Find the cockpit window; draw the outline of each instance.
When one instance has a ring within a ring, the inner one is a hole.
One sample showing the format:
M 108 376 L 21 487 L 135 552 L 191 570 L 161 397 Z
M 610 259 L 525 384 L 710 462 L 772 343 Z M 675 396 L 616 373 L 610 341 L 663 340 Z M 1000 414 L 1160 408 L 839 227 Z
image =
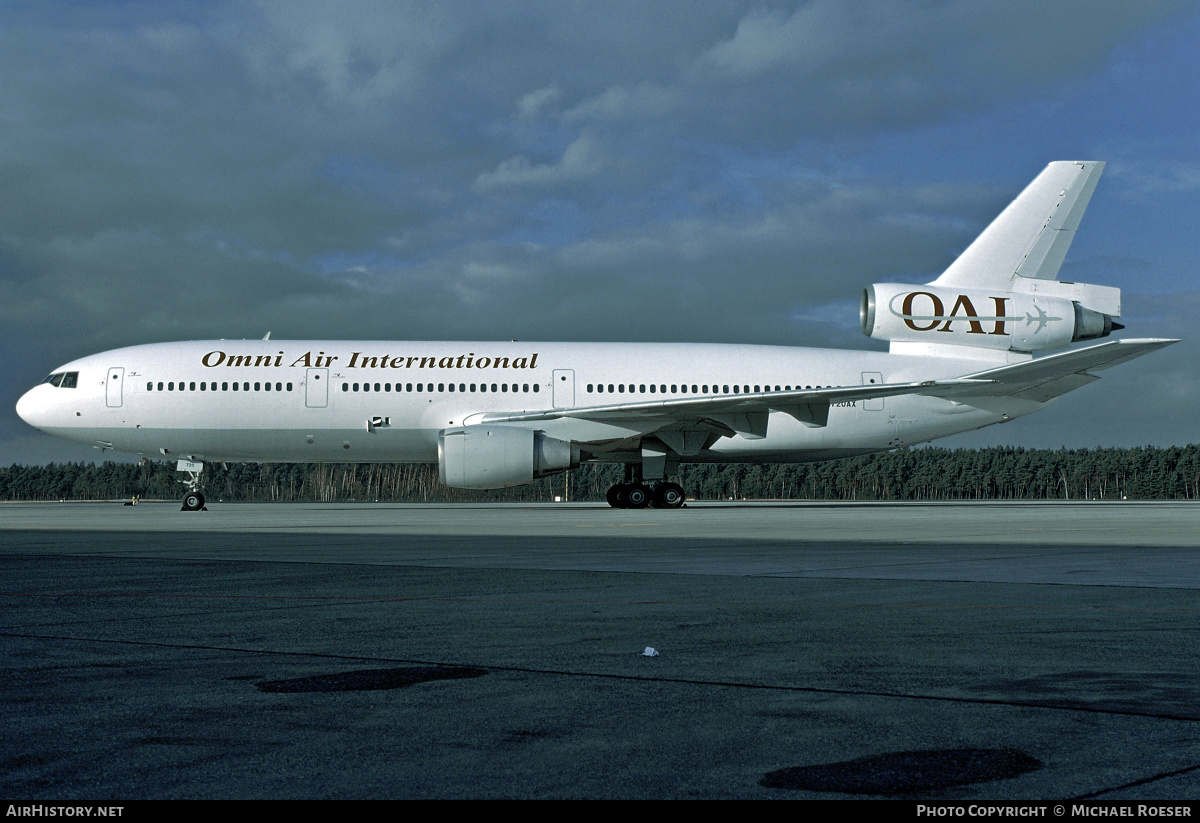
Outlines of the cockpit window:
M 48 383 L 56 387 L 67 388 L 77 388 L 78 372 L 60 372 L 49 375 L 43 382 Z

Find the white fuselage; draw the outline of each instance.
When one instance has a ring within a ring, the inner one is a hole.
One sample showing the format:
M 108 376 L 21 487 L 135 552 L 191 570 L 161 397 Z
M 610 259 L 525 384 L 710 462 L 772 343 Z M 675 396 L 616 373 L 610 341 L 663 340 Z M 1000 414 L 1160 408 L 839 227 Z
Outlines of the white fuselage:
M 982 369 L 996 361 L 853 351 L 745 345 L 220 340 L 143 345 L 103 352 L 65 364 L 56 372 L 77 373 L 73 388 L 41 383 L 21 397 L 17 412 L 39 430 L 68 439 L 145 456 L 227 461 L 300 462 L 438 462 L 438 432 L 480 421 L 488 414 L 812 388 L 937 379 Z M 826 426 L 809 427 L 788 414 L 771 412 L 765 436 L 724 436 L 683 462 L 778 462 L 818 460 L 883 450 L 970 430 L 1034 411 L 1044 404 L 998 397 L 989 409 L 934 397 L 906 395 L 832 404 Z M 614 422 L 559 417 L 535 426 L 551 437 L 582 444 L 591 459 L 629 462 L 647 431 Z

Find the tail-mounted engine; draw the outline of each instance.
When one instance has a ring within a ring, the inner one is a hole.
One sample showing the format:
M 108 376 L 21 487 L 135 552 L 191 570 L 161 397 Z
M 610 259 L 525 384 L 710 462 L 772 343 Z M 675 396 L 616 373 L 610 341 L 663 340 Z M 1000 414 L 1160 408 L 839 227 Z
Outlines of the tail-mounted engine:
M 1028 353 L 1066 347 L 1072 342 L 1105 337 L 1113 330 L 1124 328 L 1112 318 L 1120 315 L 1120 290 L 1105 286 L 1016 278 L 1023 291 L 976 290 L 928 285 L 875 284 L 864 290 L 860 312 L 863 333 L 872 338 L 895 342 L 952 345 Z

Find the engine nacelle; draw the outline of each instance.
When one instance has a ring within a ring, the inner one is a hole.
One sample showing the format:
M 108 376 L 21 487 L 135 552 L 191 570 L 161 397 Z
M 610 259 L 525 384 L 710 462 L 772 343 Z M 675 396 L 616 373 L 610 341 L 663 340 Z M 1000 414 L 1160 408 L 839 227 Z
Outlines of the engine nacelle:
M 471 425 L 444 429 L 439 434 L 438 449 L 440 478 L 445 485 L 456 488 L 479 489 L 495 489 L 527 484 L 536 478 L 577 467 L 580 461 L 579 448 L 570 442 L 548 437 L 544 433 L 514 426 Z
M 1028 353 L 1065 347 L 1075 341 L 1105 337 L 1114 329 L 1124 328 L 1108 315 L 1084 307 L 1078 302 L 1063 297 L 1032 293 L 947 288 L 928 285 L 875 284 L 864 290 L 860 312 L 863 333 L 872 338 L 895 341 L 957 345 Z

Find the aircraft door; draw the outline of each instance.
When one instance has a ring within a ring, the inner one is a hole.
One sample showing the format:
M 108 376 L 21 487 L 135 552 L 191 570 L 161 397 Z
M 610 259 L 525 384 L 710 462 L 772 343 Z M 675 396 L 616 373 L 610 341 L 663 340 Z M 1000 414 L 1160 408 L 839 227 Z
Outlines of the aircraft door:
M 884 410 L 884 397 L 867 399 L 862 401 L 862 409 L 870 411 Z M 883 382 L 882 374 L 877 372 L 863 372 L 861 375 L 863 385 L 881 385 Z
M 553 408 L 572 408 L 575 404 L 574 371 L 570 369 L 557 369 L 553 371 L 553 391 Z
M 106 406 L 115 408 L 122 406 L 122 389 L 124 368 L 108 368 L 106 382 Z
M 306 372 L 305 389 L 305 402 L 307 408 L 326 408 L 328 404 L 328 369 L 320 368 L 308 368 Z

